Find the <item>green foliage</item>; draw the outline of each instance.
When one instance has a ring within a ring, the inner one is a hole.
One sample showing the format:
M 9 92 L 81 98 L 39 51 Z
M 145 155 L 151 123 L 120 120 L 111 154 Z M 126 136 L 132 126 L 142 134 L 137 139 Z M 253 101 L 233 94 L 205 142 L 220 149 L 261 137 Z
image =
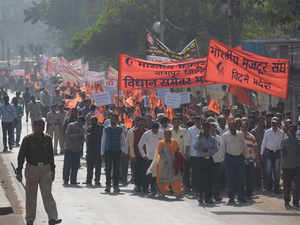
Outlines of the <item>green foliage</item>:
M 44 0 L 39 3 L 34 2 L 31 8 L 25 11 L 26 21 L 34 22 L 41 21 L 62 32 L 65 36 L 65 40 L 70 43 L 74 52 L 79 55 L 91 60 L 99 60 L 116 64 L 119 52 L 126 53 L 138 57 L 144 57 L 145 41 L 145 29 L 151 29 L 154 22 L 159 21 L 159 6 L 160 0 L 89 0 L 85 1 L 73 0 Z M 228 10 L 229 6 L 225 4 L 228 0 L 164 0 L 166 21 L 165 26 L 165 43 L 173 50 L 179 51 L 192 39 L 197 38 L 201 57 L 207 55 L 208 40 L 215 39 L 228 44 Z M 300 1 L 296 0 L 231 0 L 232 16 L 233 25 L 232 30 L 233 46 L 239 44 L 239 40 L 246 39 L 290 38 L 299 36 L 300 14 Z M 175 30 L 173 24 L 180 28 Z M 97 6 L 100 10 L 93 10 Z

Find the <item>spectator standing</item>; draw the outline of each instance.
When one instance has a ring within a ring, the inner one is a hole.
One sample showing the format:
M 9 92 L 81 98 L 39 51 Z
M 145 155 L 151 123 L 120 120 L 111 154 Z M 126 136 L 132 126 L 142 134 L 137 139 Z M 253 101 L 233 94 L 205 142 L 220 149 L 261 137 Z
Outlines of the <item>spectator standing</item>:
M 106 186 L 105 192 L 109 193 L 111 190 L 111 172 L 113 167 L 113 184 L 114 192 L 116 193 L 120 192 L 119 185 L 119 170 L 121 153 L 124 152 L 125 138 L 124 131 L 122 127 L 118 126 L 118 116 L 114 114 L 111 118 L 111 126 L 104 129 L 101 146 L 101 157 L 105 159 Z
M 205 202 L 207 204 L 212 204 L 212 195 L 213 173 L 213 161 L 212 157 L 217 151 L 217 144 L 215 138 L 211 136 L 210 129 L 210 124 L 205 121 L 202 126 L 203 131 L 197 136 L 197 140 L 195 144 L 194 149 L 199 152 L 199 166 L 197 171 L 199 179 L 199 183 L 197 192 L 199 193 L 198 200 L 200 206 Z
M 79 117 L 77 121 L 69 123 L 66 129 L 65 138 L 65 149 L 64 156 L 63 175 L 64 185 L 68 185 L 69 181 L 70 178 L 71 180 L 71 184 L 73 185 L 77 185 L 77 174 L 80 164 L 80 159 L 83 146 L 84 142 L 84 132 L 83 125 L 85 124 L 85 120 L 83 117 Z
M 90 124 L 87 130 L 86 142 L 87 146 L 87 173 L 86 184 L 91 186 L 94 173 L 94 169 L 95 171 L 95 185 L 97 186 L 101 186 L 100 182 L 101 172 L 101 166 L 102 162 L 101 157 L 101 140 L 103 132 L 104 127 L 101 125 L 99 125 L 96 117 L 91 117 L 90 120 Z
M 244 196 L 243 190 L 245 174 L 245 170 L 244 155 L 247 149 L 243 134 L 236 129 L 236 125 L 234 120 L 229 121 L 229 130 L 222 135 L 221 140 L 221 149 L 225 154 L 225 161 L 224 159 L 225 167 L 226 181 L 227 189 L 229 200 L 228 205 L 235 205 L 235 192 L 237 192 L 239 202 L 243 203 L 246 202 Z
M 22 118 L 24 114 L 24 112 L 23 108 L 21 104 L 18 104 L 18 98 L 14 98 L 12 103 L 15 108 L 16 114 L 17 116 L 14 125 L 15 134 L 14 137 L 14 143 L 16 147 L 18 147 L 20 146 L 19 141 L 20 143 L 20 139 L 22 127 Z M 14 132 L 13 133 L 14 135 Z
M 145 161 L 145 165 L 143 173 L 144 177 L 145 184 L 144 185 L 147 193 L 149 184 L 151 187 L 151 196 L 155 196 L 157 192 L 156 188 L 156 184 L 155 177 L 152 177 L 152 175 L 146 175 L 146 171 L 150 166 L 153 160 L 155 151 L 159 142 L 159 141 L 163 139 L 163 133 L 159 128 L 159 124 L 157 123 L 153 123 L 152 125 L 152 129 L 145 132 L 142 136 L 138 144 L 139 151 L 141 156 Z
M 274 117 L 273 117 L 271 121 L 271 123 L 272 127 L 270 129 L 266 130 L 264 136 L 261 147 L 261 156 L 262 154 L 264 159 L 265 173 L 265 180 L 266 184 L 265 184 L 267 191 L 272 191 L 272 188 L 276 194 L 280 192 L 280 188 L 279 184 L 280 180 L 280 169 L 281 153 L 280 155 L 282 141 L 284 138 L 284 133 L 279 127 L 279 123 L 278 118 Z
M 17 117 L 17 113 L 16 112 L 15 107 L 10 104 L 9 103 L 9 97 L 7 96 L 3 96 L 4 104 L 0 106 L 0 116 L 2 121 L 2 125 L 3 143 L 4 147 L 3 152 L 7 152 L 8 148 L 7 147 L 7 138 L 8 140 L 8 145 L 10 150 L 12 150 L 13 144 L 13 129 L 15 121 Z
M 282 144 L 283 156 L 283 166 L 282 164 L 283 172 L 284 192 L 284 196 L 285 206 L 288 210 L 291 206 L 290 205 L 291 198 L 292 182 L 296 183 L 293 189 L 293 205 L 295 208 L 299 208 L 300 190 L 300 142 L 296 139 L 296 135 L 297 127 L 296 125 L 291 124 L 288 129 L 288 139 L 283 140 Z

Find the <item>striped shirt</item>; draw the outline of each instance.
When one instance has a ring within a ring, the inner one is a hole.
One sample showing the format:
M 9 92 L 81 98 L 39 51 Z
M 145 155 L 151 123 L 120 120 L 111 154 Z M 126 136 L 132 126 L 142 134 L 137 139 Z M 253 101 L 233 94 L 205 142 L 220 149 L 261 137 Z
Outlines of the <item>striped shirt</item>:
M 257 152 L 256 151 L 257 143 L 255 138 L 251 133 L 247 132 L 247 134 L 245 138 L 245 142 L 247 147 L 247 149 L 244 154 L 244 155 L 246 159 L 251 161 L 256 159 Z

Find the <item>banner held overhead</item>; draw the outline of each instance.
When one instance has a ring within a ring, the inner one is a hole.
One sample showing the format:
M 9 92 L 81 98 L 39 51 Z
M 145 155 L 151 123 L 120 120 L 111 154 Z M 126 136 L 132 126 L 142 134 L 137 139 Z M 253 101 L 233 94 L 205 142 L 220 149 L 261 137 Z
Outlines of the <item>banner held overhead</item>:
M 204 78 L 206 71 L 207 62 L 207 58 L 202 58 L 194 59 L 171 63 L 163 63 L 150 61 L 132 57 L 124 54 L 120 54 L 119 59 L 119 71 L 118 84 L 119 90 L 149 89 L 172 88 L 178 88 L 216 84 L 213 82 L 207 82 Z
M 289 61 L 284 59 L 277 59 L 269 58 L 257 55 L 243 50 L 231 48 L 228 46 L 211 39 L 209 46 L 208 59 L 207 72 L 205 77 L 207 81 L 228 84 L 238 86 L 257 91 L 262 92 L 285 99 L 286 97 L 287 99 L 289 74 Z

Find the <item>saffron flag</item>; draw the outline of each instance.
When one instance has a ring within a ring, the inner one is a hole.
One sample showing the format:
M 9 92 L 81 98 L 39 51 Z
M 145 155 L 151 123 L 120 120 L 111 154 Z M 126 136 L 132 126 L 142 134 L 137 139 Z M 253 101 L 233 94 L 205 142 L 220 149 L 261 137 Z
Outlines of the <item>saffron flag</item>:
M 233 85 L 253 90 L 262 92 L 285 99 L 287 96 L 288 89 L 289 69 L 290 68 L 289 61 L 284 59 L 274 59 L 261 56 L 239 49 L 235 49 L 211 39 L 209 46 L 207 70 L 205 78 L 208 82 L 209 81 Z
M 220 105 L 215 99 L 211 99 L 209 104 L 208 107 L 209 110 L 214 112 L 218 114 L 219 116 L 220 112 Z

